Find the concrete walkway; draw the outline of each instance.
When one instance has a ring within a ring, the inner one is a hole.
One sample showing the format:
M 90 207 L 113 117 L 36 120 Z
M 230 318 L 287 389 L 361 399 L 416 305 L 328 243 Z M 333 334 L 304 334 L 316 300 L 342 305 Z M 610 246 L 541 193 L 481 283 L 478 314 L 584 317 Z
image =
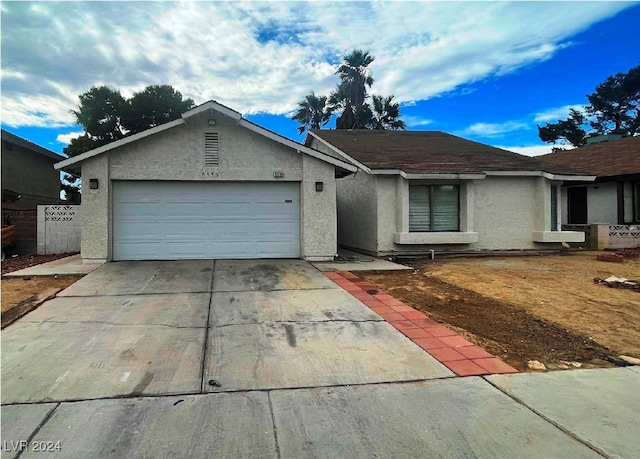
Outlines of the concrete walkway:
M 177 261 L 107 263 L 2 332 L 2 457 L 27 457 L 40 457 L 34 446 L 45 446 L 57 457 L 387 457 L 632 457 L 640 455 L 640 443 L 635 432 L 638 424 L 640 372 L 634 368 L 565 371 L 556 373 L 458 377 L 369 308 L 310 265 L 300 261 Z
M 405 270 L 411 270 L 412 268 L 386 260 L 382 258 L 374 257 L 340 248 L 339 255 L 335 261 L 327 262 L 315 262 L 311 264 L 320 270 L 326 272 L 337 271 L 382 271 Z
M 1 277 L 25 277 L 42 276 L 65 275 L 80 275 L 90 273 L 102 265 L 100 264 L 83 264 L 80 254 L 76 254 L 71 256 L 52 261 L 5 274 Z

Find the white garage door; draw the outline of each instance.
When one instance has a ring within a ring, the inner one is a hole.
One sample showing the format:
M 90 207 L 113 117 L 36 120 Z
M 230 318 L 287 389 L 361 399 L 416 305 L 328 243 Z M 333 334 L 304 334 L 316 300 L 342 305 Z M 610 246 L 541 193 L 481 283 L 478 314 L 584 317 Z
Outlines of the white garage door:
M 113 259 L 118 260 L 227 258 L 300 258 L 299 226 L 299 183 L 291 182 L 270 183 L 252 182 L 220 183 L 188 182 L 113 182 Z

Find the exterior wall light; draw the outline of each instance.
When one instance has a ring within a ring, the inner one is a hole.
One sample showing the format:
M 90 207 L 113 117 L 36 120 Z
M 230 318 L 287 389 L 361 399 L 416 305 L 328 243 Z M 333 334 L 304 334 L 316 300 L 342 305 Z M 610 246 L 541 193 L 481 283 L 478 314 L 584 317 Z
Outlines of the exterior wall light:
M 216 124 L 216 120 L 214 119 L 209 119 L 208 121 L 208 125 L 211 126 L 215 126 Z
M 90 189 L 98 189 L 99 187 L 99 180 L 94 178 L 89 180 Z
M 315 182 L 315 186 L 316 192 L 322 192 L 323 190 L 323 182 Z

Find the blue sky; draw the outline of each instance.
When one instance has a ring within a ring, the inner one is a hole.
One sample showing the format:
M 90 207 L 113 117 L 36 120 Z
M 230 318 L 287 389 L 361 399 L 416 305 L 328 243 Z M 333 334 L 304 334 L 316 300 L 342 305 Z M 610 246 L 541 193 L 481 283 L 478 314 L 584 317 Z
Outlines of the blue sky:
M 289 117 L 306 93 L 328 94 L 338 81 L 334 73 L 341 57 L 356 47 L 367 50 L 377 58 L 371 66 L 375 80 L 371 93 L 394 96 L 401 102 L 403 118 L 411 130 L 440 130 L 529 155 L 548 153 L 551 147 L 538 140 L 536 125 L 566 117 L 569 108 L 586 104 L 586 96 L 609 75 L 627 71 L 640 63 L 640 41 L 637 30 L 640 19 L 640 3 L 633 2 L 312 2 L 139 2 L 2 2 L 2 127 L 58 153 L 80 130 L 70 115 L 80 95 L 93 85 L 106 84 L 128 96 L 150 84 L 170 84 L 197 103 L 213 99 L 239 111 L 256 123 L 298 141 L 304 140 Z

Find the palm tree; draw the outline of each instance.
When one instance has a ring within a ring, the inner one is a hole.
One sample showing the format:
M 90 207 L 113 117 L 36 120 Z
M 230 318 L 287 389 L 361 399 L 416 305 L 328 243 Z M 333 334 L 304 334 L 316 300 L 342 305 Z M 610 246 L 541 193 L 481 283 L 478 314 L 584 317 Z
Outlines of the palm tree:
M 367 52 L 356 49 L 343 58 L 343 62 L 336 72 L 341 81 L 337 88 L 330 96 L 329 103 L 334 109 L 341 109 L 342 113 L 336 121 L 336 128 L 340 129 L 363 128 L 370 122 L 370 110 L 365 104 L 368 96 L 367 87 L 371 87 L 374 81 L 368 66 L 376 59 Z
M 327 104 L 327 96 L 316 96 L 313 91 L 302 100 L 299 103 L 299 107 L 295 114 L 291 117 L 292 120 L 297 121 L 302 124 L 298 129 L 301 135 L 305 130 L 312 129 L 320 129 L 320 127 L 326 125 L 330 119 L 332 114 L 332 110 Z
M 373 111 L 372 122 L 370 126 L 373 129 L 381 130 L 388 129 L 397 130 L 402 129 L 402 130 L 406 129 L 406 125 L 403 121 L 399 119 L 400 113 L 399 103 L 394 103 L 393 100 L 394 96 L 393 95 L 386 97 L 378 95 L 373 95 L 372 99 L 373 105 Z

